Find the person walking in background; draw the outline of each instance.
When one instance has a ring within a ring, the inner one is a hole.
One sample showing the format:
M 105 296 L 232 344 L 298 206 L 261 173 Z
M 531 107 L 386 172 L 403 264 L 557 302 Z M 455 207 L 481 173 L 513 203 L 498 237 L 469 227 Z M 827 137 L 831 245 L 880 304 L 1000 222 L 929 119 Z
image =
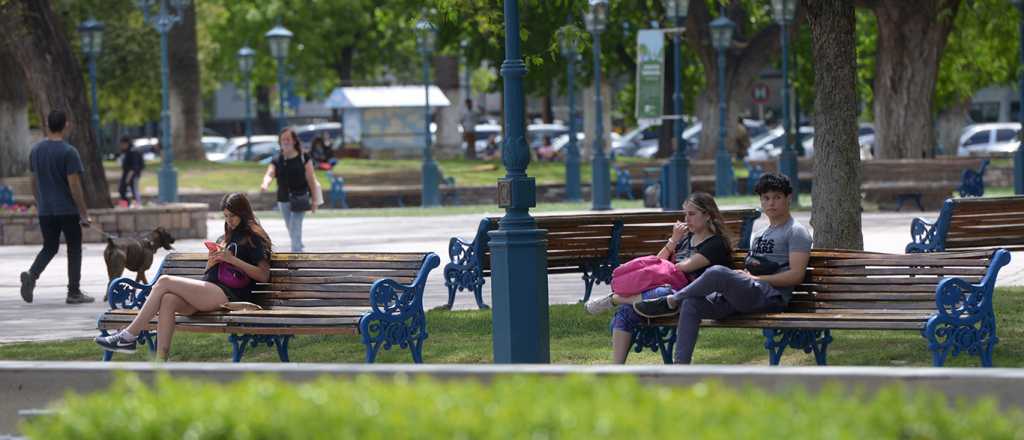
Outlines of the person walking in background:
M 64 140 L 71 128 L 65 113 L 59 110 L 52 110 L 47 117 L 48 132 L 46 139 L 33 146 L 30 153 L 31 184 L 38 211 L 39 221 L 44 243 L 29 270 L 20 274 L 21 288 L 20 292 L 24 302 L 31 303 L 33 299 L 35 283 L 59 249 L 60 239 L 62 233 L 67 246 L 68 260 L 68 289 L 65 303 L 69 304 L 90 303 L 95 300 L 80 289 L 82 254 L 82 227 L 90 227 L 91 221 L 87 211 L 81 179 L 83 167 L 78 151 Z
M 476 136 L 476 126 L 478 123 L 478 115 L 474 112 L 472 99 L 466 99 L 465 102 L 466 107 L 462 119 L 461 123 L 463 130 L 463 135 L 466 146 L 465 158 L 468 160 L 473 160 L 477 159 L 475 148 Z
M 138 183 L 145 165 L 142 154 L 132 149 L 132 142 L 130 138 L 126 137 L 122 137 L 120 141 L 120 148 L 122 155 L 122 174 L 119 185 L 119 191 L 120 199 L 124 206 L 128 206 L 132 199 L 127 199 L 127 193 L 130 188 L 136 207 L 142 207 L 141 193 L 139 189 Z
M 747 157 L 748 151 L 751 145 L 751 141 L 749 132 L 744 123 L 742 117 L 738 117 L 737 120 L 735 146 L 735 152 L 737 160 L 742 161 Z
M 295 132 L 291 128 L 286 128 L 280 133 L 279 140 L 281 151 L 268 166 L 264 178 L 260 187 L 261 191 L 267 191 L 272 180 L 277 179 L 277 202 L 290 236 L 292 252 L 302 252 L 304 247 L 302 241 L 302 225 L 306 211 L 316 212 L 317 207 L 312 199 L 312 195 L 315 190 L 315 178 L 313 166 L 310 157 L 301 151 L 300 142 Z

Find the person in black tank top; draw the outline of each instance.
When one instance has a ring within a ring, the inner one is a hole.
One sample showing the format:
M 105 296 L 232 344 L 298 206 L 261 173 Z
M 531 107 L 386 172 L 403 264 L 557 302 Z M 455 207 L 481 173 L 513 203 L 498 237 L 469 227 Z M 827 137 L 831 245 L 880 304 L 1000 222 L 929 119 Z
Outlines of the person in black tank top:
M 260 188 L 261 191 L 267 191 L 271 182 L 276 178 L 277 182 L 277 197 L 278 207 L 284 219 L 290 238 L 292 252 L 302 252 L 304 248 L 302 241 L 302 228 L 305 212 L 300 210 L 295 210 L 290 201 L 292 195 L 303 195 L 311 198 L 311 194 L 315 191 L 315 176 L 312 162 L 309 156 L 301 151 L 301 144 L 295 132 L 290 128 L 286 128 L 280 133 L 279 140 L 281 151 L 268 166 Z M 309 203 L 313 214 L 317 209 L 316 203 Z
M 218 251 L 209 251 L 205 276 L 200 280 L 172 275 L 161 275 L 153 285 L 142 308 L 128 327 L 113 335 L 96 337 L 94 341 L 106 350 L 122 352 L 135 352 L 137 337 L 153 317 L 157 317 L 157 356 L 162 360 L 167 360 L 174 331 L 175 314 L 190 315 L 197 312 L 218 310 L 226 302 L 252 300 L 252 290 L 256 283 L 267 283 L 270 277 L 271 240 L 255 217 L 249 202 L 243 193 L 230 193 L 225 196 L 221 204 L 225 219 L 224 236 L 219 241 Z M 250 280 L 248 285 L 242 288 L 232 289 L 222 285 L 216 277 L 220 264 L 229 264 L 242 271 Z M 234 254 L 224 250 L 231 243 L 236 243 L 238 251 Z
M 657 255 L 659 258 L 673 262 L 678 270 L 690 280 L 696 279 L 707 269 L 714 266 L 732 267 L 732 251 L 731 238 L 727 236 L 723 218 L 712 195 L 701 192 L 694 192 L 686 201 L 683 206 L 684 221 L 677 221 L 673 228 L 673 232 Z M 611 321 L 613 353 L 613 363 L 625 363 L 632 337 L 632 333 L 642 320 L 635 312 L 632 306 L 633 302 L 670 295 L 674 292 L 670 286 L 660 286 L 644 292 L 640 295 L 625 297 L 614 294 L 592 300 L 586 304 L 587 311 L 592 314 L 601 313 L 619 306 Z

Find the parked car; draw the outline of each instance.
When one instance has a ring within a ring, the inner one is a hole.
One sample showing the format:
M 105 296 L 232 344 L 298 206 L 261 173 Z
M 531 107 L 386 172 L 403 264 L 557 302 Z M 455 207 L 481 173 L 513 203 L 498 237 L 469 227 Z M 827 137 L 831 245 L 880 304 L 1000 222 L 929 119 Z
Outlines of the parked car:
M 562 124 L 529 124 L 526 129 L 526 139 L 529 146 L 534 149 L 539 148 L 543 145 L 545 136 L 553 140 L 557 137 L 568 133 L 568 127 Z
M 560 152 L 563 148 L 567 146 L 569 141 L 569 134 L 565 133 L 555 138 L 552 142 L 553 147 L 556 152 Z M 582 149 L 583 143 L 585 140 L 585 132 L 580 131 L 576 133 L 577 141 L 577 146 Z
M 342 136 L 342 125 L 338 122 L 327 122 L 325 123 L 320 123 L 292 126 L 304 149 L 308 149 L 311 145 L 312 141 L 317 137 L 323 137 L 328 145 L 332 145 L 334 141 Z
M 751 141 L 751 145 L 748 151 L 747 160 L 768 160 L 776 158 L 780 156 L 785 142 L 783 127 L 777 126 Z M 798 148 L 797 153 L 803 157 L 813 157 L 813 142 L 806 146 L 803 141 L 813 137 L 814 128 L 810 126 L 800 126 L 795 140 L 795 144 Z
M 222 162 L 236 162 L 245 160 L 245 149 L 249 144 L 249 140 L 244 136 L 232 137 L 228 142 L 217 151 L 207 152 L 207 159 L 211 161 Z M 257 145 L 266 144 L 272 144 L 276 147 L 278 139 L 277 135 L 255 135 L 250 137 L 253 147 L 251 160 L 256 161 L 274 153 L 273 149 L 268 152 L 257 148 Z M 266 149 L 266 147 L 261 148 Z
M 960 137 L 957 152 L 957 156 L 991 155 L 995 153 L 1014 153 L 1019 147 L 1018 133 L 1021 129 L 1021 123 L 985 123 L 970 125 L 964 128 Z
M 491 123 L 486 123 L 484 124 L 477 124 L 474 129 L 475 137 L 475 149 L 478 154 L 486 150 L 488 141 L 491 136 L 496 136 L 496 141 L 499 145 L 502 141 L 502 125 Z M 462 149 L 465 150 L 466 146 L 464 140 L 462 144 Z

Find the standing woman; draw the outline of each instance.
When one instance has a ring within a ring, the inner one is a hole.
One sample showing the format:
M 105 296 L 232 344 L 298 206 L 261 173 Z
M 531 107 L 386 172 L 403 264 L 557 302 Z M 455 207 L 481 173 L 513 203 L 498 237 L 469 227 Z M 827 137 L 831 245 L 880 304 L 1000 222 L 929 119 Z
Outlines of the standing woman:
M 136 351 L 137 337 L 155 315 L 157 319 L 157 355 L 159 360 L 167 360 L 175 325 L 175 314 L 189 315 L 199 312 L 218 310 L 221 305 L 230 301 L 253 301 L 252 291 L 257 282 L 266 283 L 270 277 L 271 242 L 268 235 L 256 219 L 250 204 L 243 193 L 229 193 L 223 199 L 221 205 L 225 221 L 224 234 L 217 244 L 216 250 L 210 249 L 204 275 L 201 280 L 172 275 L 161 275 L 153 286 L 141 309 L 128 327 L 113 335 L 96 337 L 95 342 L 106 350 L 130 353 Z M 240 271 L 244 274 L 242 287 L 229 287 L 219 277 L 221 263 L 231 265 L 234 271 Z
M 279 136 L 280 154 L 269 164 L 261 186 L 261 191 L 267 191 L 272 180 L 277 177 L 277 201 L 291 239 L 291 252 L 302 252 L 304 247 L 302 241 L 302 227 L 305 211 L 310 210 L 315 213 L 317 208 L 315 203 L 312 203 L 312 195 L 315 188 L 315 179 L 313 166 L 309 156 L 301 151 L 300 142 L 295 132 L 290 128 L 285 128 Z

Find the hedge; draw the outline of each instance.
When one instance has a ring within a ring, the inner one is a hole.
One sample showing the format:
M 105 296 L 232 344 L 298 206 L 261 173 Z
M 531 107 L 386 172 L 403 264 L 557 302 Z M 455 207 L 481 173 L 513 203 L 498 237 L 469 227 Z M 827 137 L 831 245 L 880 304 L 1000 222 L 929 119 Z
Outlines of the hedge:
M 769 393 L 755 388 L 734 389 L 712 381 L 688 387 L 641 385 L 634 378 L 584 375 L 568 377 L 504 376 L 484 385 L 473 380 L 445 381 L 421 377 L 325 379 L 296 384 L 261 375 L 223 384 L 159 376 L 150 386 L 135 376 L 124 375 L 107 391 L 85 396 L 69 394 L 53 415 L 21 424 L 22 432 L 31 439 L 361 439 L 484 438 L 507 439 L 603 438 L 618 439 L 693 438 L 722 439 L 772 438 L 789 439 L 809 438 L 889 439 L 1024 438 L 1024 416 L 1019 409 L 1001 410 L 994 400 L 948 402 L 941 394 L 889 386 L 876 393 L 857 392 L 838 385 L 813 394 L 797 389 Z

